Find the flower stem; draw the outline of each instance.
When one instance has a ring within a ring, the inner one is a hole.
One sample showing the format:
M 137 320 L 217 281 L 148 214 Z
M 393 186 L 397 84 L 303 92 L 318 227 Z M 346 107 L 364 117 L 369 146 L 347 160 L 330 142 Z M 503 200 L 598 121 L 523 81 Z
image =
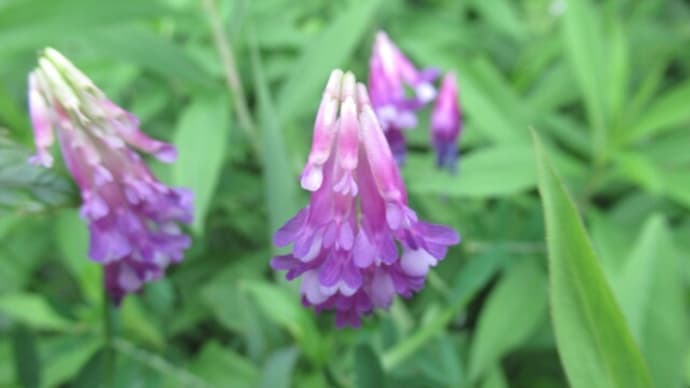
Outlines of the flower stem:
M 223 66 L 226 84 L 232 95 L 234 107 L 239 122 L 248 139 L 255 150 L 259 150 L 255 124 L 250 113 L 244 89 L 236 67 L 235 59 L 226 36 L 226 32 L 223 27 L 215 0 L 202 0 L 202 4 L 208 18 L 215 46 Z
M 109 296 L 105 287 L 103 287 L 103 312 L 104 344 L 104 354 L 103 363 L 104 381 L 105 387 L 110 388 L 114 386 L 115 368 L 115 350 L 113 345 L 114 337 L 114 329 L 115 309 L 110 300 Z

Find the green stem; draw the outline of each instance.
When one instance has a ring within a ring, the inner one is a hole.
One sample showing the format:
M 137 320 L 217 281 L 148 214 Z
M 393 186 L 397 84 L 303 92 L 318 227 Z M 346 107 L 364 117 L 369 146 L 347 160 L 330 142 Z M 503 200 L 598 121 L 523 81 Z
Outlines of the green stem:
M 105 387 L 109 388 L 114 386 L 115 368 L 115 350 L 113 345 L 114 339 L 114 329 L 115 309 L 110 300 L 107 290 L 104 285 L 103 290 L 103 311 L 104 343 L 104 381 Z
M 382 365 L 385 370 L 390 370 L 412 355 L 430 339 L 444 328 L 455 317 L 468 301 L 469 295 L 456 300 L 452 305 L 442 312 L 421 329 L 416 332 L 395 346 L 389 351 L 382 356 Z
M 233 54 L 226 36 L 226 32 L 222 24 L 215 0 L 202 0 L 203 7 L 208 17 L 214 43 L 223 66 L 226 84 L 231 94 L 236 114 L 241 127 L 255 151 L 259 150 L 255 124 L 249 110 L 247 100 L 237 68 Z

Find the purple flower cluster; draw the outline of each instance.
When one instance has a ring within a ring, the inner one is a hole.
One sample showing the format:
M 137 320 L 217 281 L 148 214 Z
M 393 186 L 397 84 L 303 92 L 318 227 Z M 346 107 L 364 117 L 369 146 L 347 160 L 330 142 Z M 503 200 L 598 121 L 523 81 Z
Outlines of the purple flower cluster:
M 461 128 L 461 120 L 458 103 L 458 95 L 455 76 L 451 73 L 444 78 L 443 85 L 438 93 L 434 85 L 440 74 L 439 70 L 432 68 L 418 70 L 412 63 L 390 39 L 385 32 L 381 31 L 376 36 L 370 61 L 369 86 L 371 93 L 371 102 L 388 142 L 399 165 L 403 165 L 406 154 L 406 148 L 404 131 L 417 127 L 417 112 L 436 99 L 434 114 L 431 124 L 432 142 L 438 154 L 438 166 L 455 172 L 457 156 L 457 141 Z
M 377 308 L 387 308 L 396 294 L 407 298 L 423 287 L 428 270 L 445 257 L 448 246 L 459 243 L 459 235 L 449 227 L 422 222 L 408 205 L 406 190 L 394 158 L 364 85 L 356 82 L 353 74 L 335 70 L 329 78 L 315 122 L 312 148 L 301 178 L 301 186 L 312 193 L 310 203 L 275 233 L 274 242 L 280 247 L 292 244 L 292 253 L 273 258 L 271 264 L 274 269 L 287 271 L 287 280 L 302 277 L 301 290 L 303 303 L 318 310 L 335 310 L 337 326 L 359 326 L 361 317 Z
M 55 129 L 66 166 L 80 189 L 82 198 L 81 216 L 87 221 L 90 233 L 89 257 L 105 266 L 104 280 L 106 288 L 115 303 L 119 304 L 125 295 L 140 290 L 143 284 L 161 277 L 169 265 L 181 261 L 184 250 L 190 246 L 190 238 L 181 232 L 179 223 L 189 224 L 192 220 L 192 193 L 188 190 L 168 187 L 158 181 L 131 146 L 150 154 L 165 162 L 172 162 L 176 157 L 176 150 L 172 145 L 152 139 L 140 131 L 138 119 L 113 103 L 80 71 L 57 51 L 47 48 L 39 61 L 39 67 L 29 75 L 29 104 L 37 151 L 31 162 L 48 167 L 53 163 L 50 148 L 54 141 L 53 133 Z

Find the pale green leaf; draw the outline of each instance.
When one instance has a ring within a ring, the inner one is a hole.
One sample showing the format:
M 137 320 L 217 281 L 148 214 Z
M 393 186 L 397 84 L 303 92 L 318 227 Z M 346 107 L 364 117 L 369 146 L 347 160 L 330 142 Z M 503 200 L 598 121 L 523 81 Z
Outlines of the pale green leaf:
M 569 0 L 563 18 L 563 26 L 562 30 L 566 56 L 573 70 L 581 92 L 583 96 L 589 121 L 592 126 L 592 134 L 594 154 L 601 158 L 606 149 L 607 143 L 607 120 L 605 108 L 605 94 L 603 90 L 604 78 L 602 71 L 604 67 L 602 36 L 600 25 L 600 17 L 590 0 Z
M 653 216 L 644 224 L 642 231 L 625 264 L 620 272 L 612 274 L 614 290 L 629 324 L 633 335 L 638 342 L 649 367 L 656 387 L 683 387 L 683 360 L 688 344 L 687 328 L 690 323 L 687 318 L 684 285 L 680 268 L 680 257 L 674 247 L 669 228 L 662 216 Z
M 191 189 L 194 195 L 194 222 L 193 227 L 196 233 L 202 234 L 206 216 L 219 179 L 227 147 L 227 142 L 229 131 L 229 106 L 225 98 L 217 97 L 200 97 L 191 103 L 181 114 L 175 135 L 174 142 L 178 149 L 179 155 L 178 159 L 173 166 L 173 179 L 176 186 Z
M 259 386 L 261 388 L 290 388 L 292 377 L 299 353 L 298 348 L 293 347 L 278 349 L 269 356 L 262 370 Z
M 222 345 L 215 341 L 208 341 L 192 364 L 190 370 L 212 386 L 229 386 L 241 388 L 243 387 L 250 388 L 256 387 L 259 379 L 259 372 L 257 368 L 253 363 L 234 351 Z
M 30 293 L 9 293 L 0 295 L 0 313 L 8 316 L 14 320 L 21 322 L 37 330 L 65 330 L 72 326 L 72 323 L 58 314 L 43 296 Z
M 513 265 L 489 297 L 480 315 L 469 358 L 469 369 L 470 377 L 474 382 L 481 376 L 486 374 L 494 364 L 500 363 L 501 357 L 517 347 L 533 333 L 546 318 L 547 305 L 546 290 L 546 279 L 542 270 L 533 261 L 525 261 Z
M 644 110 L 641 117 L 628 131 L 627 139 L 632 142 L 648 137 L 653 136 L 680 125 L 690 123 L 690 109 L 688 109 L 688 101 L 690 101 L 690 80 L 676 86 L 655 100 L 648 109 Z
M 461 156 L 458 175 L 452 175 L 438 170 L 430 159 L 410 156 L 408 164 L 404 170 L 406 181 L 411 192 L 422 194 L 439 194 L 452 196 L 473 197 L 492 197 L 510 195 L 533 188 L 537 182 L 533 167 L 533 156 L 529 145 L 510 144 L 502 144 L 483 148 Z

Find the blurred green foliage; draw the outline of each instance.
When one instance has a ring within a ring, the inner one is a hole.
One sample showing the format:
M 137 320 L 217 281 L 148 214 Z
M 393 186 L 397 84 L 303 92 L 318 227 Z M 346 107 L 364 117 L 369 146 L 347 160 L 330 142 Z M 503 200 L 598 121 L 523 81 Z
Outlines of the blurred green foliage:
M 26 76 L 35 63 L 37 50 L 49 45 L 62 51 L 118 103 L 139 116 L 149 134 L 176 143 L 181 160 L 170 167 L 151 162 L 162 181 L 192 188 L 197 196 L 193 246 L 182 263 L 137 296 L 126 298 L 116 321 L 114 386 L 331 387 L 649 387 L 681 387 L 690 384 L 689 324 L 690 234 L 690 3 L 682 0 L 491 0 L 303 0 L 217 1 L 217 14 L 233 52 L 257 132 L 249 136 L 232 108 L 238 95 L 229 91 L 207 13 L 197 0 L 113 1 L 65 0 L 0 0 L 0 335 L 0 387 L 100 386 L 104 378 L 100 267 L 86 258 L 87 232 L 77 213 L 78 196 L 62 167 L 47 172 L 24 164 L 32 148 L 26 105 Z M 269 270 L 272 231 L 308 201 L 296 179 L 307 152 L 321 89 L 332 67 L 350 68 L 364 80 L 374 32 L 382 27 L 417 64 L 458 71 L 465 124 L 459 177 L 434 170 L 425 117 L 410 135 L 410 157 L 404 171 L 413 206 L 425 219 L 454 226 L 465 239 L 433 272 L 423 292 L 365 320 L 361 330 L 336 330 L 329 315 L 318 316 L 301 306 L 297 289 Z

